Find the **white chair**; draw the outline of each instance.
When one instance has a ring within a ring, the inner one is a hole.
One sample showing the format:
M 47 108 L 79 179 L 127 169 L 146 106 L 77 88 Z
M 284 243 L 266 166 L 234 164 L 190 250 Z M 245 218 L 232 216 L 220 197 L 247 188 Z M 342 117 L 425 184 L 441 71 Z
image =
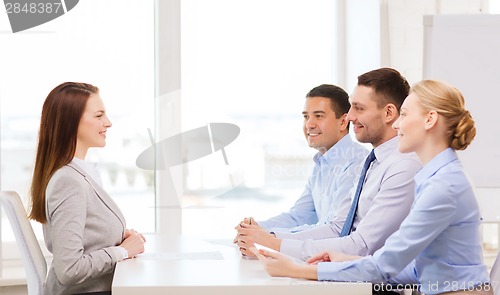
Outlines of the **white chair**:
M 47 273 L 47 264 L 27 216 L 27 213 L 19 196 L 16 192 L 8 191 L 0 191 L 0 203 L 7 215 L 14 233 L 17 244 L 23 260 L 27 279 L 28 295 L 38 295 L 42 294 L 43 288 Z
M 490 272 L 490 277 L 491 285 L 493 289 L 495 295 L 500 294 L 500 252 L 498 253 Z

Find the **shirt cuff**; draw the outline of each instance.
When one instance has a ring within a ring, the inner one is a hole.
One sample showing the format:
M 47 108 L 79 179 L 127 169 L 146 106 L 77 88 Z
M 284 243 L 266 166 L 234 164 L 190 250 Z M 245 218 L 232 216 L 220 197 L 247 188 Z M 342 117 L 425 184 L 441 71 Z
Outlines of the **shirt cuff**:
M 122 261 L 128 258 L 128 251 L 124 248 L 120 246 L 116 246 L 118 247 L 115 247 L 116 251 L 120 253 L 119 256 L 120 257 L 122 258 L 117 261 Z
M 290 231 L 290 229 L 288 228 L 284 228 L 274 227 L 270 229 L 270 232 L 272 232 L 276 234 L 277 233 L 289 233 Z
M 293 239 L 294 235 L 293 232 L 292 234 L 288 228 L 287 231 L 278 231 L 280 230 L 274 231 L 274 232 L 277 238 L 282 239 Z
M 340 270 L 340 263 L 328 262 L 322 262 L 317 264 L 317 271 L 318 281 L 334 281 L 336 277 L 336 273 Z
M 256 221 L 257 224 L 268 231 L 270 230 L 270 226 L 268 225 L 266 221 Z
M 324 262 L 318 263 L 317 269 L 318 281 L 331 281 L 354 282 L 387 282 L 386 278 L 382 277 L 380 270 L 374 263 L 372 256 L 367 256 L 363 258 L 356 260 L 340 262 Z
M 283 239 L 281 243 L 280 249 L 280 253 L 281 252 L 290 256 L 304 260 L 304 257 L 301 257 L 301 250 L 304 243 L 304 241 L 291 239 Z

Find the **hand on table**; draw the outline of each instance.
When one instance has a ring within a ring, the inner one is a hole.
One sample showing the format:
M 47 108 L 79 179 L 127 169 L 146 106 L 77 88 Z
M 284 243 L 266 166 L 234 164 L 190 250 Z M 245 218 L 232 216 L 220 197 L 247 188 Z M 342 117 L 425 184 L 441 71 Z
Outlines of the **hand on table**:
M 245 217 L 244 219 L 237 224 L 234 228 L 237 232 L 240 229 L 242 224 L 256 225 L 259 226 L 257 222 L 252 218 L 254 217 Z M 233 243 L 237 243 L 238 242 L 238 238 L 239 234 L 238 232 L 233 240 Z
M 306 262 L 310 264 L 316 265 L 321 262 L 341 262 L 345 261 L 356 260 L 361 258 L 361 256 L 350 255 L 339 252 L 331 251 L 324 251 L 326 252 L 321 252 L 308 259 Z
M 281 242 L 281 240 L 276 239 L 276 237 L 268 232 L 263 228 L 257 225 L 253 225 L 241 223 L 237 229 L 238 233 L 234 241 L 238 246 L 241 252 L 244 256 L 255 257 L 255 254 L 249 250 L 250 247 L 254 247 L 254 242 L 262 245 L 273 249 L 279 251 Z
M 317 280 L 317 265 L 300 264 L 296 264 L 293 260 L 278 252 L 267 251 L 262 249 L 258 251 L 254 246 L 248 249 L 255 254 L 263 265 L 267 273 L 272 276 L 277 277 L 291 277 L 298 278 L 313 279 Z
M 124 248 L 128 251 L 128 258 L 132 258 L 136 256 L 138 254 L 140 254 L 144 252 L 144 244 L 146 240 L 144 236 L 140 233 L 132 229 L 126 229 L 124 233 L 123 240 L 120 246 Z

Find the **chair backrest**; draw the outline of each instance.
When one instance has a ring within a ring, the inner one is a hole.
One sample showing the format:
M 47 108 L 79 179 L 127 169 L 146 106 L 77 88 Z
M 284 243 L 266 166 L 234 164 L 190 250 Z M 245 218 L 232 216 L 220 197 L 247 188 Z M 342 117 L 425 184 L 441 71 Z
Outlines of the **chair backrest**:
M 27 216 L 27 213 L 19 196 L 16 192 L 8 191 L 0 191 L 0 203 L 6 213 L 12 227 L 19 250 L 21 254 L 26 272 L 28 292 L 29 295 L 41 295 L 43 292 L 43 285 L 45 281 L 47 273 L 47 264 Z

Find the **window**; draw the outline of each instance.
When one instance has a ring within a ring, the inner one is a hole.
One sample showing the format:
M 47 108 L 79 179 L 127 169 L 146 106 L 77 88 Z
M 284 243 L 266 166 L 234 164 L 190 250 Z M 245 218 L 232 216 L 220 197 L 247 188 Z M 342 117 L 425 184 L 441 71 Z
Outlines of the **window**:
M 135 160 L 140 152 L 151 145 L 147 128 L 154 128 L 154 2 L 137 0 L 107 0 L 103 1 L 81 1 L 73 9 L 57 19 L 23 32 L 12 33 L 6 14 L 2 14 L 0 21 L 0 66 L 1 172 L 1 190 L 16 190 L 27 201 L 36 148 L 40 115 L 43 102 L 52 88 L 65 81 L 76 81 L 87 82 L 98 86 L 113 126 L 109 129 L 106 148 L 92 150 L 86 158 L 99 164 L 105 188 L 119 205 L 126 217 L 128 225 L 144 232 L 155 231 L 154 208 L 154 173 L 135 167 Z M 4 260 L 16 257 L 10 251 L 14 238 L 7 220 L 2 215 L 1 246 Z M 33 226 L 38 237 L 42 239 L 41 226 L 34 222 Z
M 231 237 L 235 234 L 232 228 L 242 217 L 250 215 L 258 219 L 268 218 L 288 209 L 301 194 L 313 164 L 312 158 L 315 151 L 307 146 L 302 130 L 302 112 L 306 93 L 314 87 L 324 83 L 332 83 L 333 50 L 334 42 L 332 1 L 281 1 L 182 0 L 181 5 L 181 38 L 182 130 L 189 130 L 214 122 L 232 123 L 240 127 L 240 135 L 225 148 L 229 165 L 225 165 L 221 151 L 187 163 L 184 170 L 183 219 L 183 233 L 200 236 L 215 237 Z
M 323 83 L 336 83 L 338 76 L 335 52 L 338 46 L 335 1 L 327 0 L 313 1 L 276 1 L 184 0 L 180 2 L 181 68 L 181 132 L 219 122 L 235 124 L 240 128 L 239 136 L 225 148 L 228 164 L 220 151 L 181 165 L 181 181 L 176 190 L 181 201 L 183 233 L 211 237 L 228 237 L 233 235 L 232 225 L 248 214 L 260 219 L 269 217 L 289 208 L 301 193 L 313 164 L 312 158 L 316 151 L 307 146 L 302 131 L 302 110 L 306 93 L 312 88 Z M 0 81 L 1 159 L 2 172 L 1 185 L 2 190 L 16 190 L 26 198 L 30 184 L 41 106 L 48 92 L 56 85 L 64 81 L 85 81 L 99 86 L 113 125 L 108 134 L 107 148 L 92 151 L 88 158 L 99 163 L 106 189 L 115 199 L 125 214 L 129 225 L 141 231 L 150 232 L 155 230 L 155 204 L 154 173 L 135 167 L 135 160 L 139 153 L 152 145 L 147 129 L 159 124 L 154 121 L 173 115 L 161 108 L 154 110 L 155 67 L 169 67 L 168 63 L 154 66 L 154 2 L 135 0 L 83 1 L 66 14 L 50 22 L 29 30 L 12 34 L 6 17 L 1 24 L 0 43 L 10 45 L 0 47 Z M 13 240 L 8 223 L 3 221 L 2 246 Z M 165 139 L 158 135 L 157 141 Z
M 493 14 L 497 14 L 500 13 L 500 0 L 490 0 L 489 3 L 489 13 Z

